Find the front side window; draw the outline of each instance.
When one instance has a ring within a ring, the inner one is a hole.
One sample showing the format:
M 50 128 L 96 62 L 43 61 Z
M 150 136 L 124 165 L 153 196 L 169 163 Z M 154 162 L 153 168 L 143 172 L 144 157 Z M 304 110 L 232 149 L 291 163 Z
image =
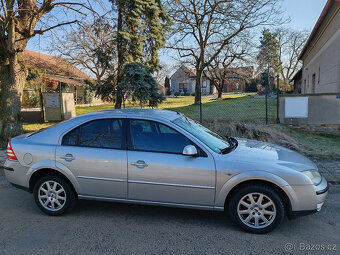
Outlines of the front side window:
M 144 120 L 131 120 L 131 131 L 132 145 L 134 150 L 143 151 L 161 152 L 166 153 L 171 153 L 182 154 L 184 146 L 191 144 L 190 140 L 175 130 L 167 126 L 157 122 Z
M 123 140 L 123 123 L 121 119 L 101 119 L 88 122 L 73 130 L 68 133 L 64 136 L 62 141 L 62 145 L 77 146 L 89 147 L 102 148 L 121 149 Z

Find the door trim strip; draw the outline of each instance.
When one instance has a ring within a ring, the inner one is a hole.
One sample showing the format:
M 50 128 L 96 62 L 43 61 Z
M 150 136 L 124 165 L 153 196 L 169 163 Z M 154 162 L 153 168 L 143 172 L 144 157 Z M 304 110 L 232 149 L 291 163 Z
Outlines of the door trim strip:
M 99 177 L 83 176 L 76 176 L 79 178 L 85 179 L 98 180 L 109 181 L 122 182 L 126 182 L 126 180 L 122 179 L 105 178 Z
M 79 200 L 80 199 L 91 200 L 104 201 L 108 201 L 126 203 L 139 204 L 152 205 L 167 206 L 185 208 L 196 209 L 207 210 L 224 211 L 224 207 L 214 206 L 199 205 L 187 204 L 176 203 L 166 202 L 160 202 L 152 201 L 138 200 L 130 199 L 118 198 L 102 197 L 94 196 L 82 195 L 78 195 Z
M 170 183 L 154 182 L 144 181 L 128 180 L 128 183 L 144 184 L 159 185 L 169 186 L 182 187 L 193 188 L 206 189 L 210 189 L 214 190 L 215 188 L 216 187 L 208 186 L 193 185 L 185 184 L 180 184 Z

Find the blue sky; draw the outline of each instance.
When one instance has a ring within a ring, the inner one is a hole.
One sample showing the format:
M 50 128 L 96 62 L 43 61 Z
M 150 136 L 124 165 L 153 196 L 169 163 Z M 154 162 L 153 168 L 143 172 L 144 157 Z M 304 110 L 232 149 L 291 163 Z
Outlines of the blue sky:
M 305 29 L 312 30 L 325 5 L 328 0 L 283 0 L 282 4 L 284 9 L 286 9 L 286 13 L 291 17 L 292 21 L 290 26 L 297 29 Z
M 324 7 L 327 1 L 328 0 L 282 0 L 282 7 L 286 11 L 285 15 L 291 17 L 291 23 L 286 25 L 295 29 L 300 30 L 306 29 L 311 31 L 314 26 Z M 40 36 L 40 43 L 39 40 L 39 36 L 31 39 L 28 44 L 27 48 L 34 51 L 39 51 L 43 53 L 47 53 L 48 43 L 48 36 L 44 36 Z M 169 65 L 173 65 L 176 63 L 167 55 L 170 53 L 161 52 L 161 61 L 166 63 Z

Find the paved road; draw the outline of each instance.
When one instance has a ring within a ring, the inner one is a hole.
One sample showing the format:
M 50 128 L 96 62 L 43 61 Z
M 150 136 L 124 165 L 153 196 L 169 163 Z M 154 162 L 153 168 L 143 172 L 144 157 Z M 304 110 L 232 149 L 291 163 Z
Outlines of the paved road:
M 331 187 L 329 196 L 323 209 L 320 213 L 296 219 L 291 221 L 285 220 L 279 228 L 270 234 L 262 235 L 254 235 L 243 232 L 236 227 L 221 213 L 160 207 L 144 206 L 88 201 L 80 201 L 75 209 L 66 216 L 58 217 L 50 217 L 41 213 L 35 205 L 31 194 L 10 186 L 0 185 L 0 254 L 94 254 L 284 254 L 286 249 L 295 249 L 294 254 L 340 254 L 340 187 Z

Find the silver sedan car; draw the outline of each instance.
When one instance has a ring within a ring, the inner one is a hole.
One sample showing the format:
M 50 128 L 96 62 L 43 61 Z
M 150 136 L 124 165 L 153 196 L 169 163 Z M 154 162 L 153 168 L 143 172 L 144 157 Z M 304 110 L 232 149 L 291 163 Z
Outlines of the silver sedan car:
M 290 218 L 320 211 L 328 192 L 328 184 L 325 178 L 321 176 L 315 164 L 304 156 L 283 147 L 262 142 L 230 137 L 223 138 L 183 115 L 174 111 L 125 109 L 102 111 L 79 116 L 40 132 L 21 135 L 10 140 L 7 149 L 8 158 L 4 166 L 6 177 L 12 184 L 32 192 L 37 206 L 47 215 L 62 215 L 73 207 L 77 199 L 86 199 L 168 206 L 221 211 L 227 211 L 230 218 L 245 230 L 254 233 L 266 233 L 277 227 L 286 215 Z

